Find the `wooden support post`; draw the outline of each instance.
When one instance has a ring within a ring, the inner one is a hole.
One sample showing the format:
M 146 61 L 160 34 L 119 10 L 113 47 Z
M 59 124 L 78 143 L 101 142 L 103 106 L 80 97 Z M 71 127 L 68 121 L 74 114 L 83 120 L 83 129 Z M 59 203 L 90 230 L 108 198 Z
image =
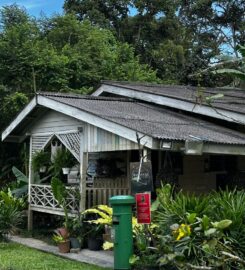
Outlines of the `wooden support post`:
M 28 231 L 29 231 L 33 229 L 33 210 L 32 212 L 30 204 L 31 202 L 31 193 L 32 175 L 32 135 L 30 138 L 29 159 L 29 168 L 28 185 L 28 224 L 27 222 L 28 229 L 27 227 Z
M 28 231 L 31 231 L 33 228 L 33 211 L 31 210 L 30 203 L 28 206 L 28 221 L 27 228 L 28 226 Z
M 80 193 L 81 197 L 80 202 L 80 211 L 84 211 L 86 208 L 86 179 L 87 175 L 88 157 L 88 148 L 87 144 L 88 140 L 87 135 L 87 124 L 85 124 L 84 128 L 80 132 L 81 136 L 80 137 L 80 173 L 81 177 L 80 182 Z

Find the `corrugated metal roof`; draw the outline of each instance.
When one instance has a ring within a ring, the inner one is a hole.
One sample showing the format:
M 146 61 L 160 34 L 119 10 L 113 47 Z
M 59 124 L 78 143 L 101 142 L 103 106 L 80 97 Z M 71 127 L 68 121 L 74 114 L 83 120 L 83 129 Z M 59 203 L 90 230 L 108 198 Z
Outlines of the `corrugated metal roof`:
M 154 138 L 184 141 L 187 140 L 195 140 L 192 138 L 197 138 L 206 142 L 226 144 L 236 144 L 245 145 L 245 134 L 196 118 L 177 113 L 170 110 L 138 102 L 133 102 L 126 99 L 109 98 L 103 97 L 69 95 L 56 93 L 39 93 L 39 95 L 45 96 L 51 99 L 87 112 L 102 118 L 121 125 L 150 136 Z
M 240 89 L 222 88 L 199 88 L 190 86 L 166 85 L 155 84 L 139 83 L 118 82 L 110 81 L 103 81 L 103 84 L 124 88 L 144 93 L 148 93 L 157 95 L 162 96 L 175 98 L 177 100 L 188 101 L 194 103 L 198 103 L 202 102 L 203 105 L 207 105 L 205 98 L 221 93 L 225 95 L 223 97 L 212 101 L 212 105 L 216 108 L 223 109 L 239 113 L 245 113 L 245 90 Z M 143 95 L 141 99 L 144 99 Z

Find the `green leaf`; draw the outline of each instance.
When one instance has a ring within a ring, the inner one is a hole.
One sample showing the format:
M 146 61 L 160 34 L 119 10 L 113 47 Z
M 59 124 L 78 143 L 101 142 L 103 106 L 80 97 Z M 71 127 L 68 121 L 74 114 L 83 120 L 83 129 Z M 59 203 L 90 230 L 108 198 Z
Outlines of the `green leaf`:
M 214 226 L 214 227 L 222 230 L 227 228 L 228 227 L 232 224 L 232 221 L 227 219 L 225 220 L 223 220 L 219 222 L 215 222 L 211 224 Z
M 195 222 L 196 221 L 196 217 L 197 215 L 198 214 L 194 213 L 189 214 L 188 212 L 187 219 L 190 224 L 191 224 Z
M 215 233 L 216 233 L 217 229 L 215 228 L 211 228 L 205 231 L 204 232 L 205 236 L 209 236 Z
M 153 212 L 157 210 L 160 204 L 159 200 L 157 199 L 152 203 L 151 208 L 151 212 Z
M 28 179 L 26 175 L 24 174 L 18 169 L 14 166 L 12 167 L 12 171 L 15 176 L 16 177 L 18 182 L 23 182 L 28 184 Z
M 245 79 L 245 73 L 241 71 L 234 69 L 219 69 L 221 70 L 217 70 L 212 73 L 217 74 L 227 74 L 234 75 L 234 76 L 239 78 L 243 80 Z
M 224 97 L 224 94 L 220 94 L 222 93 L 214 95 L 213 95 L 209 97 L 206 97 L 206 101 L 209 102 L 211 102 L 216 99 L 220 99 L 220 98 Z
M 218 240 L 214 238 L 214 239 L 209 240 L 207 243 L 208 244 L 210 248 L 214 249 L 216 246 L 218 242 Z
M 65 199 L 67 194 L 66 189 L 64 184 L 60 179 L 53 177 L 51 180 L 51 186 L 54 197 L 58 202 L 61 206 L 64 206 Z
M 132 266 L 133 265 L 138 261 L 140 260 L 139 256 L 137 256 L 134 254 L 129 258 L 129 262 Z
M 202 221 L 202 227 L 205 232 L 209 227 L 209 218 L 205 215 L 204 215 L 201 221 Z

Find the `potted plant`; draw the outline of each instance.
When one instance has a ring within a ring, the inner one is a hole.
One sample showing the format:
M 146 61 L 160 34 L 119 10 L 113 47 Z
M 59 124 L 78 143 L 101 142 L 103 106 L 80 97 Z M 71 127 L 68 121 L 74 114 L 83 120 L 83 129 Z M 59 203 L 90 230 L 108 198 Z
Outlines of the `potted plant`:
M 59 233 L 62 237 L 67 238 L 69 237 L 69 229 L 68 231 L 69 225 L 69 221 L 67 205 L 66 201 L 67 199 L 68 194 L 65 186 L 63 182 L 59 179 L 55 177 L 54 176 L 51 180 L 51 186 L 54 197 L 58 203 L 61 208 L 63 209 L 64 213 L 64 219 L 65 217 L 64 223 L 64 227 L 57 229 Z
M 56 176 L 60 174 L 60 173 L 62 170 L 64 174 L 68 174 L 70 170 L 77 162 L 75 158 L 71 153 L 69 150 L 65 149 L 61 148 L 63 149 L 58 149 L 53 159 L 51 168 L 53 169 Z
M 43 151 L 45 150 L 41 150 L 36 152 L 35 152 L 32 158 L 32 164 L 34 171 L 39 171 L 43 173 L 44 172 L 45 172 L 50 161 L 50 153 Z
M 103 235 L 103 226 L 94 224 L 91 224 L 90 227 L 90 231 L 88 233 L 88 240 L 87 245 L 88 243 L 88 249 L 96 251 L 99 250 L 101 250 L 103 242 L 102 233 Z
M 85 230 L 83 220 L 83 215 L 80 215 L 70 220 L 68 224 L 69 227 L 68 230 L 70 234 L 71 249 L 81 249 L 81 248 L 83 245 L 83 235 L 85 234 Z
M 112 208 L 106 205 L 98 205 L 98 206 L 88 209 L 83 212 L 86 214 L 91 214 L 95 215 L 96 218 L 88 221 L 87 222 L 103 226 L 104 227 L 103 240 L 106 241 L 111 241 L 111 235 L 112 217 Z
M 69 253 L 70 251 L 70 242 L 69 238 L 64 237 L 61 233 L 57 230 L 53 236 L 53 240 L 57 243 L 59 250 L 60 253 Z

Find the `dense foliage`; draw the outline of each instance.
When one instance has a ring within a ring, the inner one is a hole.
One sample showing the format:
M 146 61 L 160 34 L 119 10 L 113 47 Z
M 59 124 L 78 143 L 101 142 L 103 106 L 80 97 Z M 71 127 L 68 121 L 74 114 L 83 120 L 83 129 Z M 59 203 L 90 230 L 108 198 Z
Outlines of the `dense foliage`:
M 141 0 L 126 0 L 120 1 L 104 0 L 65 0 L 64 8 L 66 12 L 76 14 L 80 21 L 87 19 L 100 27 L 109 29 L 114 32 L 118 39 L 122 41 L 126 41 L 134 47 L 136 52 L 140 57 L 142 63 L 146 63 L 157 69 L 158 76 L 165 81 L 192 83 L 197 83 L 197 78 L 189 78 L 188 75 L 197 71 L 205 68 L 212 62 L 214 57 L 224 51 L 238 55 L 236 51 L 236 45 L 245 43 L 244 21 L 245 5 L 243 0 L 222 1 L 222 0 L 169 1 L 153 0 L 155 1 Z M 213 76 L 206 76 L 201 83 L 212 84 L 215 82 Z
M 244 191 L 232 190 L 234 191 L 223 191 L 215 192 L 204 197 L 195 195 L 185 194 L 181 191 L 175 193 L 170 185 L 164 185 L 158 192 L 158 196 L 156 201 L 152 207 L 154 224 L 145 227 L 135 238 L 135 254 L 132 258 L 132 263 L 137 266 L 142 262 L 136 258 L 141 258 L 150 264 L 154 262 L 163 269 L 203 269 L 207 270 L 224 269 L 245 269 L 244 231 L 245 227 L 244 212 L 245 212 Z

